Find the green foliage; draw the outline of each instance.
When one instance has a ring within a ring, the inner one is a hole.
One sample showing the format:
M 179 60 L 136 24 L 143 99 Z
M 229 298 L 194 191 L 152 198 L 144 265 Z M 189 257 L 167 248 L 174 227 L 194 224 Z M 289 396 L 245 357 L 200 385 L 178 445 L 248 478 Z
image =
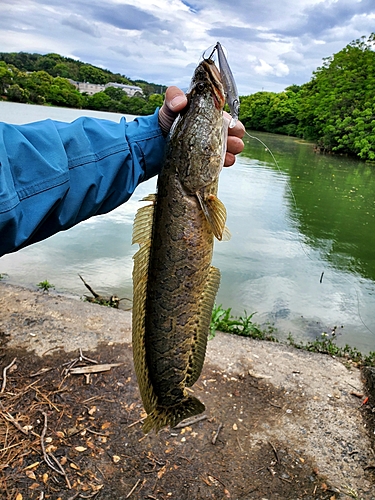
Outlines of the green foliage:
M 48 280 L 45 280 L 37 284 L 37 287 L 44 292 L 48 292 L 52 287 L 54 290 L 55 286 L 54 285 L 48 282 Z
M 240 118 L 248 129 L 292 135 L 316 142 L 321 151 L 355 155 L 364 160 L 375 161 L 375 53 L 373 49 L 375 36 L 373 32 L 367 39 L 363 37 L 352 42 L 336 54 L 324 59 L 322 65 L 313 74 L 312 80 L 301 86 L 291 85 L 281 93 L 261 92 L 241 97 Z M 44 103 L 140 115 L 149 114 L 162 104 L 166 87 L 141 80 L 132 81 L 125 76 L 53 53 L 44 55 L 20 53 L 0 53 L 0 97 L 19 102 Z M 70 80 L 106 84 L 110 81 L 141 86 L 144 95 L 130 98 L 119 89 L 111 88 L 92 96 L 82 96 L 66 81 Z
M 152 114 L 163 102 L 163 95 L 156 92 L 164 92 L 166 87 L 140 80 L 135 82 L 122 75 L 56 54 L 41 55 L 21 53 L 0 53 L 0 96 L 14 102 L 42 104 L 116 112 L 127 114 L 143 115 Z M 105 84 L 111 82 L 134 85 L 138 85 L 143 89 L 144 95 L 129 97 L 122 89 L 111 87 L 91 96 L 81 94 L 72 83 L 68 80 L 88 82 L 95 84 Z
M 363 37 L 352 42 L 339 52 L 330 57 L 324 59 L 323 65 L 316 70 L 311 82 L 302 86 L 299 98 L 301 105 L 298 112 L 299 124 L 297 133 L 307 139 L 316 140 L 322 150 L 357 155 L 361 158 L 371 160 L 375 159 L 375 124 L 374 115 L 375 103 L 374 99 L 375 83 L 375 53 L 372 49 L 375 35 L 373 33 L 367 40 Z
M 352 347 L 347 344 L 343 347 L 338 346 L 336 342 L 337 338 L 334 330 L 330 337 L 326 332 L 322 333 L 321 337 L 306 343 L 301 342 L 297 343 L 291 335 L 288 336 L 288 343 L 298 349 L 302 349 L 311 352 L 321 353 L 330 355 L 330 356 L 343 358 L 352 363 L 362 366 L 375 366 L 375 351 L 370 352 L 368 355 L 365 355 L 356 348 Z
M 240 118 L 246 127 L 251 129 L 288 135 L 294 135 L 296 131 L 298 122 L 297 116 L 297 93 L 295 89 L 298 86 L 289 87 L 283 92 L 278 94 L 270 92 L 258 92 L 249 96 L 241 97 Z
M 282 93 L 260 92 L 241 98 L 240 118 L 246 127 L 256 130 L 293 135 L 316 142 L 321 151 L 355 155 L 365 160 L 375 161 L 375 53 L 373 49 L 375 36 L 373 32 L 367 40 L 363 37 L 352 42 L 339 52 L 323 60 L 323 65 L 314 72 L 311 81 L 299 87 L 293 84 Z
M 143 80 L 133 81 L 126 76 L 79 61 L 52 53 L 43 55 L 34 53 L 32 54 L 23 52 L 15 53 L 0 53 L 0 64 L 3 62 L 7 66 L 13 66 L 23 73 L 43 71 L 54 77 L 60 77 L 76 81 L 87 82 L 94 84 L 104 84 L 113 82 L 131 85 L 136 85 L 142 88 L 144 95 L 148 96 L 152 94 L 163 94 L 167 87 L 163 85 L 147 82 Z M 1 68 L 0 70 L 0 91 L 1 89 Z
M 275 337 L 271 335 L 274 331 L 274 327 L 268 326 L 264 329 L 258 324 L 252 321 L 253 316 L 256 314 L 255 312 L 249 315 L 245 312 L 244 316 L 234 317 L 231 313 L 231 308 L 223 309 L 221 305 L 214 307 L 211 320 L 210 329 L 210 340 L 214 337 L 217 330 L 242 336 L 250 337 L 256 339 L 262 340 L 277 341 Z

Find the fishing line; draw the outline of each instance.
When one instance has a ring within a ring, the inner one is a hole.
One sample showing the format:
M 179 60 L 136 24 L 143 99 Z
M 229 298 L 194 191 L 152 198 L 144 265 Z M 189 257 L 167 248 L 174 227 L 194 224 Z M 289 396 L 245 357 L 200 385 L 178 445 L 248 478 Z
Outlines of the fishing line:
M 360 312 L 360 307 L 359 296 L 358 291 L 356 285 L 350 282 L 346 276 L 342 276 L 343 279 L 348 282 L 351 287 L 353 287 L 356 294 L 357 302 L 357 314 L 362 324 L 371 334 L 375 335 L 375 332 L 370 329 L 366 324 L 363 319 Z M 250 134 L 245 130 L 245 134 L 250 138 L 255 140 L 262 144 L 265 149 L 270 155 L 272 159 L 280 174 L 283 175 L 276 158 L 273 153 L 270 149 L 262 140 L 257 137 Z M 301 241 L 300 231 L 297 228 L 297 238 L 300 246 L 303 252 L 310 261 L 313 262 L 313 260 L 309 254 L 306 251 Z M 294 206 L 297 212 L 298 210 L 297 203 L 291 186 L 289 181 L 287 181 L 287 187 L 293 201 Z M 323 282 L 323 278 L 325 271 L 322 271 L 319 282 L 321 283 Z

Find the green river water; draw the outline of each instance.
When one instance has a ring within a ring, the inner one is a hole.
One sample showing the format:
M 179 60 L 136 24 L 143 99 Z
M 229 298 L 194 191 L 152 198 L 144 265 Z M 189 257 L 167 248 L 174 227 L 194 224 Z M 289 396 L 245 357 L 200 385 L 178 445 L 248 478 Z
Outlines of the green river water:
M 344 157 L 315 154 L 312 144 L 292 138 L 254 132 L 271 149 L 277 160 L 279 169 L 274 163 L 268 150 L 256 140 L 247 138 L 245 149 L 233 168 L 225 169 L 221 175 L 219 193 L 228 210 L 228 226 L 232 234 L 231 241 L 215 244 L 214 264 L 222 270 L 222 282 L 216 302 L 226 308 L 231 307 L 234 314 L 258 312 L 253 319 L 261 323 L 269 321 L 277 327 L 279 338 L 286 338 L 290 331 L 297 340 L 310 340 L 337 326 L 338 344 L 348 343 L 366 352 L 375 348 L 375 166 Z M 136 249 L 131 246 L 132 220 L 142 197 L 155 190 L 155 179 L 139 186 L 129 202 L 107 215 L 93 218 L 47 240 L 0 259 L 0 273 L 8 273 L 8 281 L 29 286 L 46 279 L 54 284 L 57 290 L 83 295 L 86 291 L 77 275 L 81 273 L 97 292 L 131 298 L 132 256 Z M 0 102 L 0 120 L 16 123 L 24 123 L 49 117 L 63 121 L 70 121 L 83 114 L 118 120 L 120 115 Z

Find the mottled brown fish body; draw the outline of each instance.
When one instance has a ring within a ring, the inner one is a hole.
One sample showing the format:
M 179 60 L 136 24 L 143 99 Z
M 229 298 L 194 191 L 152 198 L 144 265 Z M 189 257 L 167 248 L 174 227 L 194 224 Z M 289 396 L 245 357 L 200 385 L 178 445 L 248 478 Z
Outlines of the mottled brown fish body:
M 212 311 L 220 279 L 220 272 L 211 265 L 214 237 L 222 238 L 226 215 L 224 206 L 216 197 L 219 174 L 223 163 L 224 143 L 222 110 L 224 103 L 224 95 L 217 70 L 211 60 L 200 63 L 193 78 L 188 107 L 176 123 L 171 134 L 167 150 L 166 160 L 159 178 L 155 207 L 143 207 L 136 216 L 133 240 L 142 246 L 135 256 L 134 279 L 133 338 L 134 362 L 143 402 L 148 415 L 143 430 L 148 433 L 153 427 L 157 431 L 165 425 L 175 426 L 179 421 L 202 412 L 205 406 L 197 399 L 187 393 L 186 388 L 192 386 L 199 376 L 203 365 Z M 147 228 L 152 219 L 152 230 Z

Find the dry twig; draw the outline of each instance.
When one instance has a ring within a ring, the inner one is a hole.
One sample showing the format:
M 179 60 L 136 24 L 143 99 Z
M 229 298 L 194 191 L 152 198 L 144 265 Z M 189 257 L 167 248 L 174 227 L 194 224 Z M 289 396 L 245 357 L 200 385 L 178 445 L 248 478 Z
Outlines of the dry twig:
M 3 411 L 0 412 L 4 419 L 11 423 L 22 433 L 27 436 L 28 436 L 28 432 L 21 427 L 21 426 L 14 418 L 10 413 L 6 411 L 0 401 L 0 406 Z
M 269 441 L 268 442 L 269 444 L 272 448 L 276 458 L 277 463 L 280 463 L 280 461 L 278 453 L 274 445 Z
M 47 429 L 47 415 L 45 412 L 41 412 L 44 418 L 44 424 L 42 432 L 40 438 L 41 446 L 44 460 L 49 467 L 57 473 L 65 478 L 67 485 L 68 489 L 71 489 L 71 485 L 68 477 L 67 476 L 65 471 L 59 462 L 52 453 L 47 453 L 44 441 L 45 436 Z M 57 467 L 57 469 L 52 462 L 53 459 Z
M 109 363 L 111 364 L 106 363 L 108 364 L 103 364 L 91 366 L 85 366 L 73 368 L 68 368 L 70 374 L 85 374 L 98 373 L 108 371 L 113 367 L 121 366 L 124 363 Z
M 131 495 L 135 490 L 140 482 L 140 479 L 138 479 L 138 480 L 131 490 L 130 491 L 125 498 L 126 498 L 126 499 L 130 497 Z
M 216 432 L 212 439 L 212 444 L 215 445 L 219 434 L 222 428 L 223 428 L 223 424 L 221 423 L 220 423 Z
M 138 424 L 139 423 L 144 423 L 142 422 L 146 419 L 144 418 L 142 418 L 138 420 L 127 426 L 127 428 L 133 427 L 134 426 Z
M 188 419 L 185 420 L 176 425 L 173 429 L 178 429 L 186 427 L 192 425 L 208 418 L 207 415 L 201 415 Z
M 8 366 L 4 367 L 3 372 L 3 378 L 2 385 L 0 390 L 0 394 L 4 392 L 6 385 L 7 380 L 6 376 L 7 370 L 11 368 L 14 364 L 15 363 L 17 358 L 14 358 L 13 360 Z

